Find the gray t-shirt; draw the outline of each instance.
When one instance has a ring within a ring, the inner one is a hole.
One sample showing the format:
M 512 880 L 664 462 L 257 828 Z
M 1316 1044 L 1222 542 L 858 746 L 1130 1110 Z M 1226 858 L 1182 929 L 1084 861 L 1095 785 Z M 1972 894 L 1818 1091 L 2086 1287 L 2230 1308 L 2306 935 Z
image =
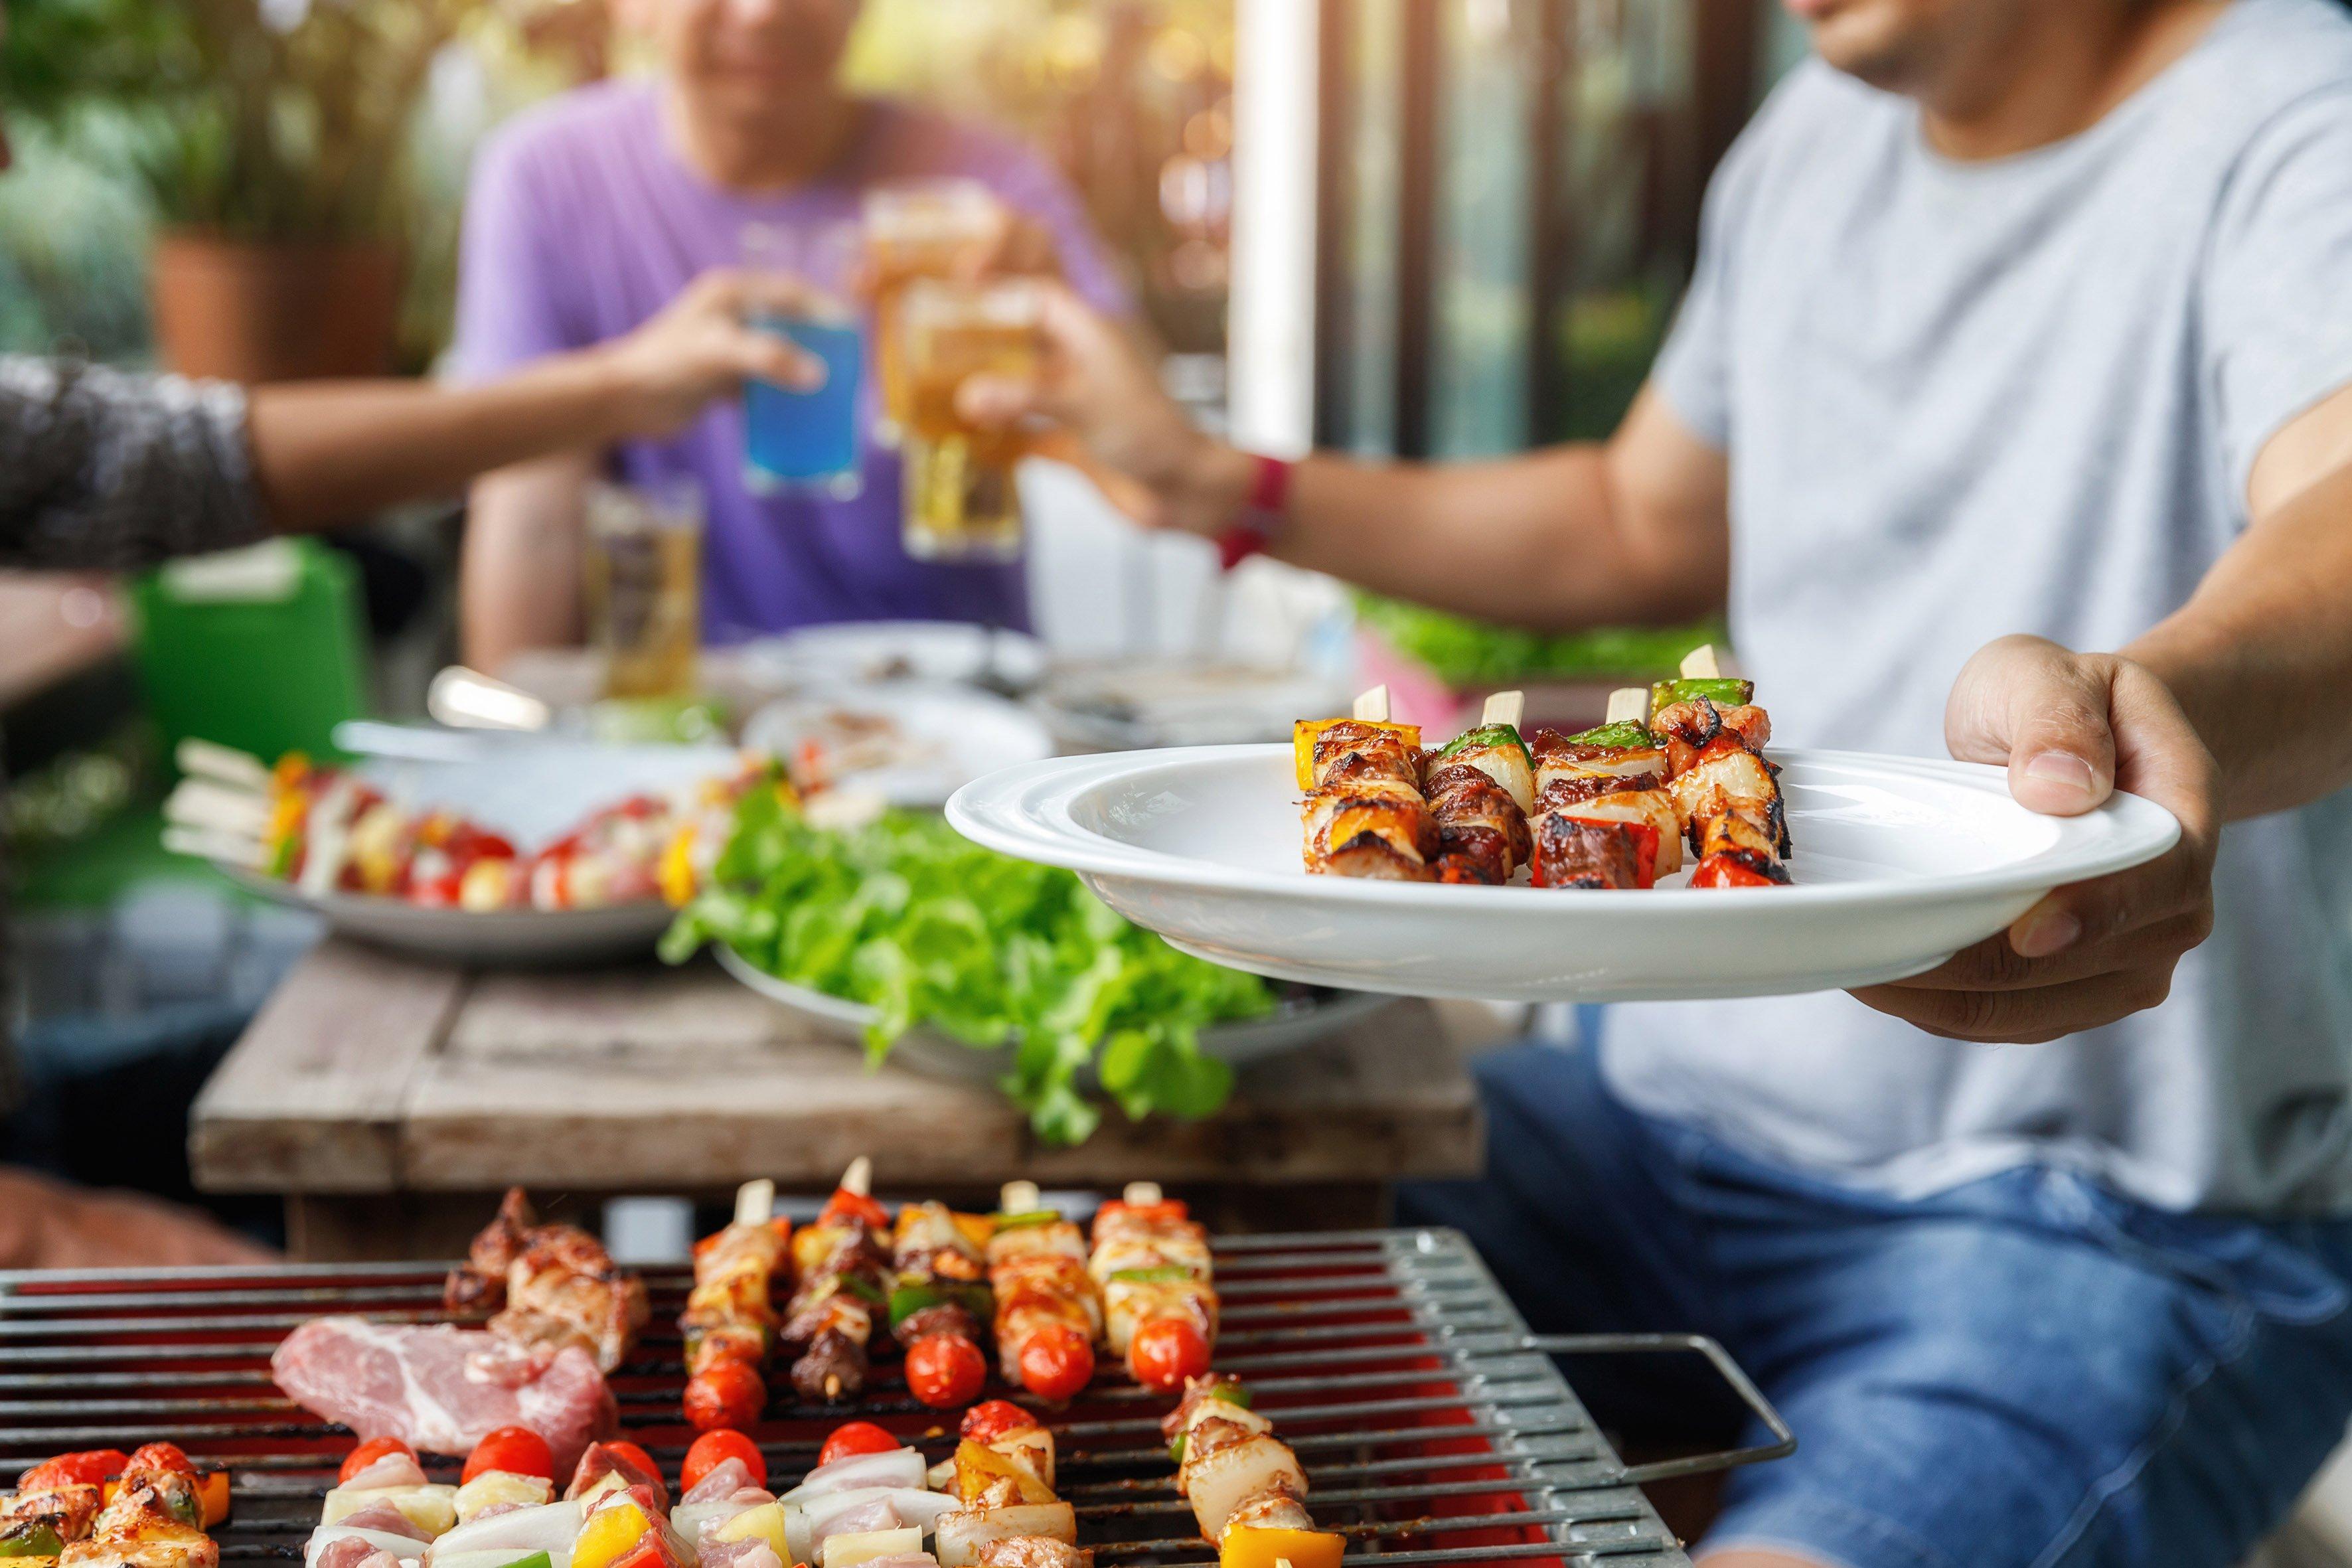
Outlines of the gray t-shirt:
M 1939 756 L 1948 689 L 1968 656 L 1999 635 L 2031 631 L 2082 649 L 2117 649 L 2178 607 L 2243 528 L 2250 467 L 2279 426 L 2352 380 L 2352 16 L 2325 0 L 2240 0 L 2192 51 L 2084 134 L 2011 159 L 1961 164 L 1927 147 L 1916 107 L 1810 61 L 1785 81 L 1729 156 L 1707 195 L 1698 274 L 1654 377 L 1671 408 L 1732 460 L 1731 637 L 1787 743 Z M 2079 1164 L 2158 1205 L 2275 1211 L 2352 1208 L 2352 804 L 2344 797 L 2228 827 L 2216 868 L 2217 926 L 2158 1009 L 2049 1045 L 1984 1047 L 1933 1038 L 1842 995 L 1611 1008 L 1602 1061 L 1622 1096 L 1773 1157 L 1883 1190 L 1930 1192 L 2027 1159 Z

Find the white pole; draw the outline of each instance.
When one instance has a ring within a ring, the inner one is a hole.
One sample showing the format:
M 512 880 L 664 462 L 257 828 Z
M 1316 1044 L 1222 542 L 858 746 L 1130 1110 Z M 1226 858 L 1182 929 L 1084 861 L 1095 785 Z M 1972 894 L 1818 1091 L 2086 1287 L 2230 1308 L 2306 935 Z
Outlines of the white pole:
M 1234 177 L 1228 380 L 1231 428 L 1237 445 L 1281 456 L 1299 456 L 1310 447 L 1313 432 L 1318 163 L 1318 8 L 1313 0 L 1238 0 L 1236 10 Z

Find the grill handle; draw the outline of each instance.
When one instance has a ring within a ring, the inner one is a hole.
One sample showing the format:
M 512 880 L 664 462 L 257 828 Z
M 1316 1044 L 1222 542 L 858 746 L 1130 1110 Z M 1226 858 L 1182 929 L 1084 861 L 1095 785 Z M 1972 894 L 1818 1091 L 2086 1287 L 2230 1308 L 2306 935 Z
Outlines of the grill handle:
M 1522 1342 L 1526 1349 L 1549 1355 L 1694 1352 L 1703 1355 L 1775 1440 L 1769 1443 L 1624 1468 L 1619 1479 L 1623 1484 L 1639 1485 L 1674 1478 L 1716 1472 L 1786 1457 L 1796 1449 L 1797 1438 L 1783 1418 L 1720 1344 L 1707 1336 L 1692 1333 L 1617 1333 L 1604 1334 L 1530 1336 Z

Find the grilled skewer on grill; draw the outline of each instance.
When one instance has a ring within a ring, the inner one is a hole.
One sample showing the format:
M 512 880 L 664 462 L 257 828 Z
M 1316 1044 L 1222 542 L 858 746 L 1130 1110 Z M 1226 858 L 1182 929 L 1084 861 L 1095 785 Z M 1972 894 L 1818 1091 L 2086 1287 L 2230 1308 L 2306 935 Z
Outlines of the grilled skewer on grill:
M 1177 1490 L 1191 1503 L 1202 1537 L 1218 1547 L 1221 1568 L 1276 1568 L 1285 1561 L 1294 1568 L 1338 1568 L 1344 1543 L 1339 1534 L 1316 1530 L 1305 1505 L 1307 1479 L 1293 1451 L 1274 1435 L 1272 1421 L 1253 1410 L 1246 1387 L 1213 1373 L 1189 1384 L 1182 1401 L 1161 1424 L 1178 1458 Z
M 904 1205 L 892 1229 L 892 1263 L 895 1273 L 889 1305 L 892 1333 L 905 1352 L 908 1386 L 918 1401 L 935 1409 L 969 1405 L 978 1394 L 986 1377 L 986 1360 L 980 1348 L 985 1327 L 993 1318 L 992 1300 L 985 1281 L 986 1221 L 957 1215 L 936 1201 Z
M 1006 1401 L 992 1400 L 973 1407 L 962 1419 L 956 1453 L 944 1468 L 946 1488 L 962 1505 L 937 1521 L 937 1559 L 945 1568 L 1091 1568 L 1092 1552 L 1077 1548 L 1075 1509 L 1055 1496 L 1054 1439 L 1033 1414 Z
M 1129 1184 L 1119 1201 L 1105 1204 L 1093 1217 L 1093 1248 L 1087 1267 L 1101 1293 L 1107 1343 L 1139 1384 L 1157 1392 L 1173 1392 L 1208 1371 L 1219 1316 L 1210 1247 L 1204 1227 L 1191 1220 L 1185 1204 L 1165 1199 L 1156 1184 Z
M 700 1432 L 749 1426 L 764 1410 L 767 1394 L 763 1373 L 778 1322 L 776 1292 L 790 1282 L 789 1221 L 773 1214 L 774 1184 L 761 1179 L 740 1187 L 732 1223 L 696 1245 L 693 1260 L 694 1282 L 680 1321 L 688 1380 L 683 1402 L 688 1421 Z
M 228 1489 L 226 1472 L 200 1476 L 176 1445 L 155 1442 L 127 1456 L 116 1450 L 92 1450 L 61 1456 L 27 1469 L 0 1510 L 0 1559 L 15 1568 L 217 1568 L 220 1549 L 205 1530 L 226 1517 Z
M 1050 1401 L 1066 1401 L 1084 1388 L 1095 1371 L 1094 1344 L 1102 1331 L 1102 1305 L 1087 1268 L 1087 1246 L 1078 1226 L 1054 1211 L 1044 1209 L 1034 1183 L 1007 1183 L 1001 1195 L 1002 1210 L 985 1252 L 995 1306 L 994 1331 L 1002 1372 L 1006 1381 Z
M 790 1247 L 798 1282 L 786 1310 L 781 1336 L 797 1354 L 790 1373 L 793 1389 L 806 1401 L 830 1404 L 855 1398 L 864 1388 L 868 1370 L 868 1354 L 877 1312 L 887 1310 L 888 1265 L 886 1251 L 890 1215 L 870 1194 L 871 1161 L 862 1155 L 851 1164 L 815 1222 L 792 1236 Z
M 620 1268 L 594 1237 L 572 1225 L 539 1225 L 522 1187 L 509 1190 L 497 1217 L 475 1238 L 467 1262 L 452 1271 L 445 1286 L 445 1304 L 454 1312 L 493 1311 L 489 1331 L 518 1345 L 556 1348 L 575 1344 L 593 1355 L 600 1371 L 609 1373 L 625 1359 L 650 1314 L 645 1287 L 635 1274 Z

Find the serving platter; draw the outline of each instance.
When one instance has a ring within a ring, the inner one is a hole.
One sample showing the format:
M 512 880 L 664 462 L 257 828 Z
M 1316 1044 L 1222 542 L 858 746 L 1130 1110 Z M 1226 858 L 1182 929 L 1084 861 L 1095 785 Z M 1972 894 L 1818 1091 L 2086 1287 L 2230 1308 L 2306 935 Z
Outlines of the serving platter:
M 1364 992 L 1325 992 L 1286 1000 L 1265 1016 L 1213 1026 L 1200 1032 L 1202 1051 L 1236 1068 L 1307 1047 L 1391 1004 L 1393 996 Z M 712 944 L 719 964 L 739 983 L 780 1005 L 835 1038 L 863 1046 L 865 1031 L 878 1016 L 875 1007 L 790 982 L 765 972 L 723 942 Z M 979 1083 L 994 1083 L 1010 1067 L 1011 1047 L 975 1047 L 938 1030 L 919 1026 L 905 1033 L 892 1047 L 891 1060 L 928 1076 Z M 1091 1063 L 1080 1074 L 1087 1088 L 1097 1086 Z
M 1370 992 L 1508 1001 L 1673 1000 L 1803 993 L 1877 984 L 1919 973 L 2006 926 L 2052 888 L 2115 872 L 2158 857 L 2179 839 L 2179 823 L 2157 804 L 2122 794 L 2082 817 L 2039 816 L 2011 800 L 2002 769 L 1944 761 L 1772 746 L 1793 843 L 1792 887 L 1694 891 L 1670 878 L 1651 890 L 1579 890 L 1388 882 L 1307 874 L 1300 863 L 1300 826 L 1290 746 L 1200 747 L 1057 759 L 1003 771 L 965 786 L 947 805 L 949 823 L 987 848 L 1074 870 L 1118 912 L 1200 957 L 1269 976 Z
M 504 835 L 527 855 L 550 842 L 592 811 L 635 794 L 667 790 L 728 773 L 738 763 L 737 752 L 721 746 L 626 745 L 551 737 L 488 737 L 478 752 L 441 758 L 372 755 L 355 763 L 351 772 L 408 807 L 445 807 Z M 415 904 L 400 898 L 351 892 L 309 893 L 290 882 L 216 858 L 215 868 L 247 889 L 278 902 L 319 912 L 336 933 L 387 949 L 486 968 L 572 965 L 649 952 L 676 913 L 660 899 L 640 899 L 604 907 L 559 910 L 509 909 L 478 911 Z

